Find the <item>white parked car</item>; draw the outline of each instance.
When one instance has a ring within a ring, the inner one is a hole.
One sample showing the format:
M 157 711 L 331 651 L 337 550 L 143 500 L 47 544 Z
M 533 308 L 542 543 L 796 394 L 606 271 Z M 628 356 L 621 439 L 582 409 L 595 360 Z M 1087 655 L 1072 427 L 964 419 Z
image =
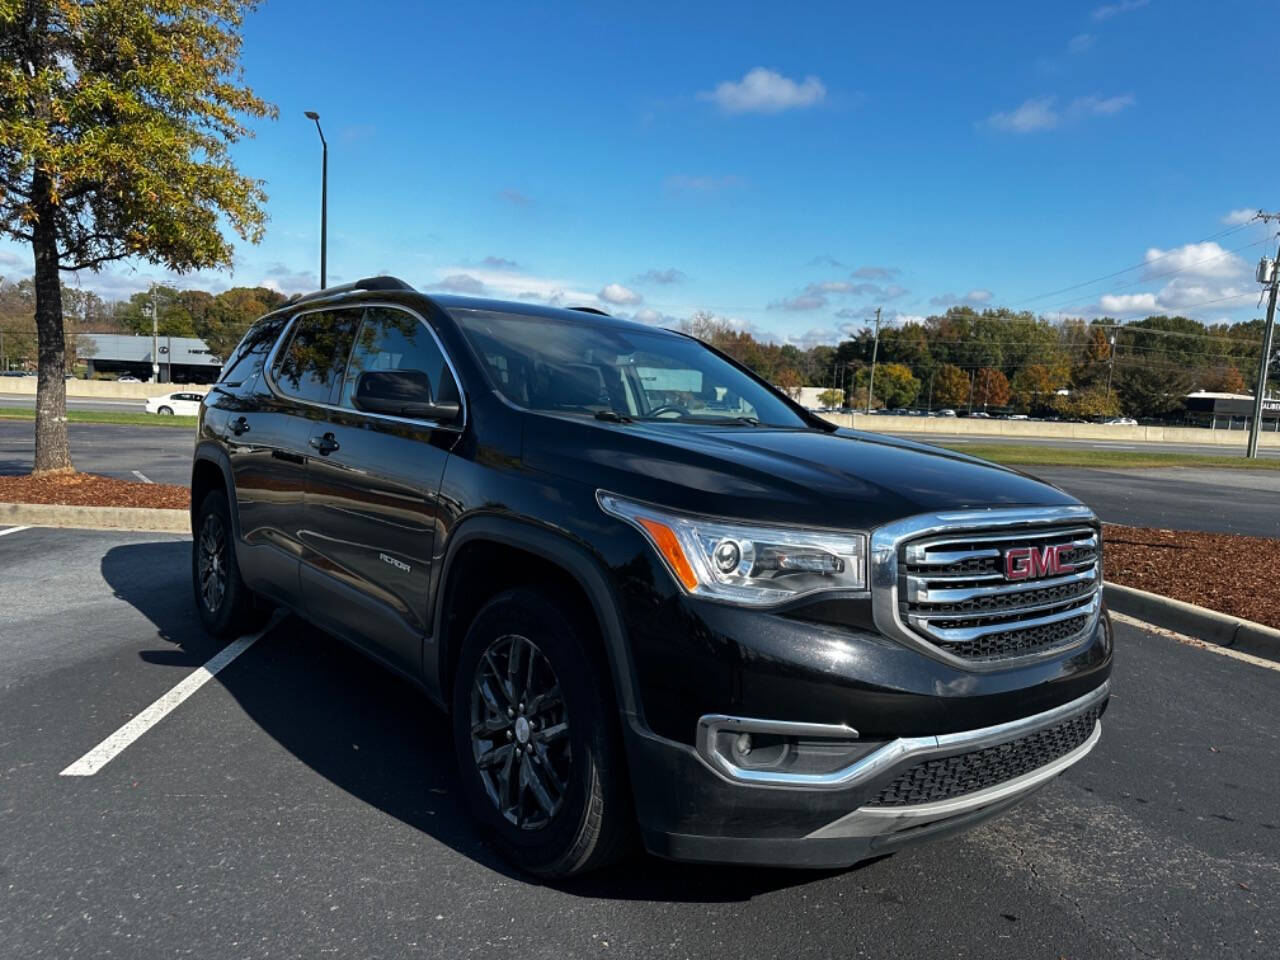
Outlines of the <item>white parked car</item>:
M 138 383 L 142 382 L 138 377 L 128 375 L 117 378 L 116 382 L 121 383 Z
M 145 409 L 147 413 L 162 415 L 175 415 L 194 416 L 198 415 L 200 406 L 204 398 L 203 394 L 188 392 L 176 392 L 166 395 L 149 398 L 146 402 Z
M 1135 419 L 1127 417 L 1116 417 L 1104 421 L 1104 425 L 1137 425 L 1137 421 Z

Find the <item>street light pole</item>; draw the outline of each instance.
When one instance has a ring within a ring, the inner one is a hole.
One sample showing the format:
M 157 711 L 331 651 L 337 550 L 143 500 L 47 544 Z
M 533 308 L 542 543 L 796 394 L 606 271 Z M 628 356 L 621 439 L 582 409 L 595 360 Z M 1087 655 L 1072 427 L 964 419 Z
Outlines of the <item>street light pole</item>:
M 151 301 L 152 337 L 153 341 L 151 354 L 152 358 L 152 383 L 159 383 L 158 338 L 158 313 L 154 285 L 151 289 Z
M 321 221 L 320 270 L 320 286 L 322 290 L 326 288 L 327 244 L 327 142 L 324 137 L 317 112 L 313 111 L 305 111 L 305 116 L 314 121 L 322 143 L 322 198 Z

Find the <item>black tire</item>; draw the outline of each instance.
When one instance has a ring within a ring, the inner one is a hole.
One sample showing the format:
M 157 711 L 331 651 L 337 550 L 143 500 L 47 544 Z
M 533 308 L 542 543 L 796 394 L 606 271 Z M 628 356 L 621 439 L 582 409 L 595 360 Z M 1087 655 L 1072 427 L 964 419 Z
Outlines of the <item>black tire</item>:
M 194 599 L 202 622 L 207 632 L 216 637 L 225 638 L 243 635 L 262 625 L 270 614 L 270 608 L 261 602 L 243 582 L 236 559 L 229 505 L 226 495 L 219 489 L 207 494 L 199 506 L 194 531 L 192 554 L 192 575 Z
M 173 409 L 167 406 L 162 406 L 157 411 L 158 415 L 166 415 L 170 416 L 174 415 Z
M 531 589 L 512 589 L 496 596 L 475 616 L 461 648 L 452 699 L 454 739 L 466 805 L 490 833 L 503 854 L 518 867 L 544 878 L 569 877 L 602 867 L 622 854 L 628 846 L 634 821 L 615 706 L 603 656 L 584 630 L 539 592 Z M 495 679 L 508 670 L 519 640 L 526 644 L 520 686 L 495 686 Z M 515 778 L 515 804 L 503 810 L 499 796 L 503 774 Z M 544 799 L 555 797 L 559 785 L 559 804 L 548 814 Z M 488 681 L 490 698 L 483 695 L 477 681 Z M 501 765 L 488 761 L 509 749 Z M 523 691 L 535 694 L 520 710 Z M 517 700 L 508 714 L 506 697 Z M 562 722 L 568 732 L 555 737 Z M 523 757 L 512 755 L 524 743 Z M 559 691 L 559 703 L 547 692 Z M 500 720 L 512 724 L 497 729 Z

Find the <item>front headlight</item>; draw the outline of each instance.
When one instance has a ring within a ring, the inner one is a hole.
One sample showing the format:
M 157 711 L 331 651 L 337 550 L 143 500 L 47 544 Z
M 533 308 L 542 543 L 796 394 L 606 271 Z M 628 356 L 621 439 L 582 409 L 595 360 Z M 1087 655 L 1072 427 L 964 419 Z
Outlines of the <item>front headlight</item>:
M 819 591 L 866 589 L 866 536 L 860 533 L 832 532 L 743 523 L 674 512 L 600 491 L 597 498 L 603 510 L 635 526 L 651 542 L 682 587 L 690 594 L 750 606 L 771 605 Z

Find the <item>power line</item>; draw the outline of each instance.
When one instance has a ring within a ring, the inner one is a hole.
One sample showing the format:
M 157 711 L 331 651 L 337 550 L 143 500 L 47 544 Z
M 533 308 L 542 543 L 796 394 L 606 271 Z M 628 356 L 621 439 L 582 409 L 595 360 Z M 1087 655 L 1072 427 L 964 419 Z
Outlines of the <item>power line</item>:
M 1124 274 L 1133 270 L 1142 268 L 1166 258 L 1174 254 L 1178 248 L 1174 248 L 1158 256 L 1087 281 L 1071 285 L 1014 302 L 1011 306 L 1028 303 L 1092 285 Z M 1206 243 L 1224 237 L 1253 225 L 1253 220 L 1231 227 L 1196 242 L 1197 244 Z

